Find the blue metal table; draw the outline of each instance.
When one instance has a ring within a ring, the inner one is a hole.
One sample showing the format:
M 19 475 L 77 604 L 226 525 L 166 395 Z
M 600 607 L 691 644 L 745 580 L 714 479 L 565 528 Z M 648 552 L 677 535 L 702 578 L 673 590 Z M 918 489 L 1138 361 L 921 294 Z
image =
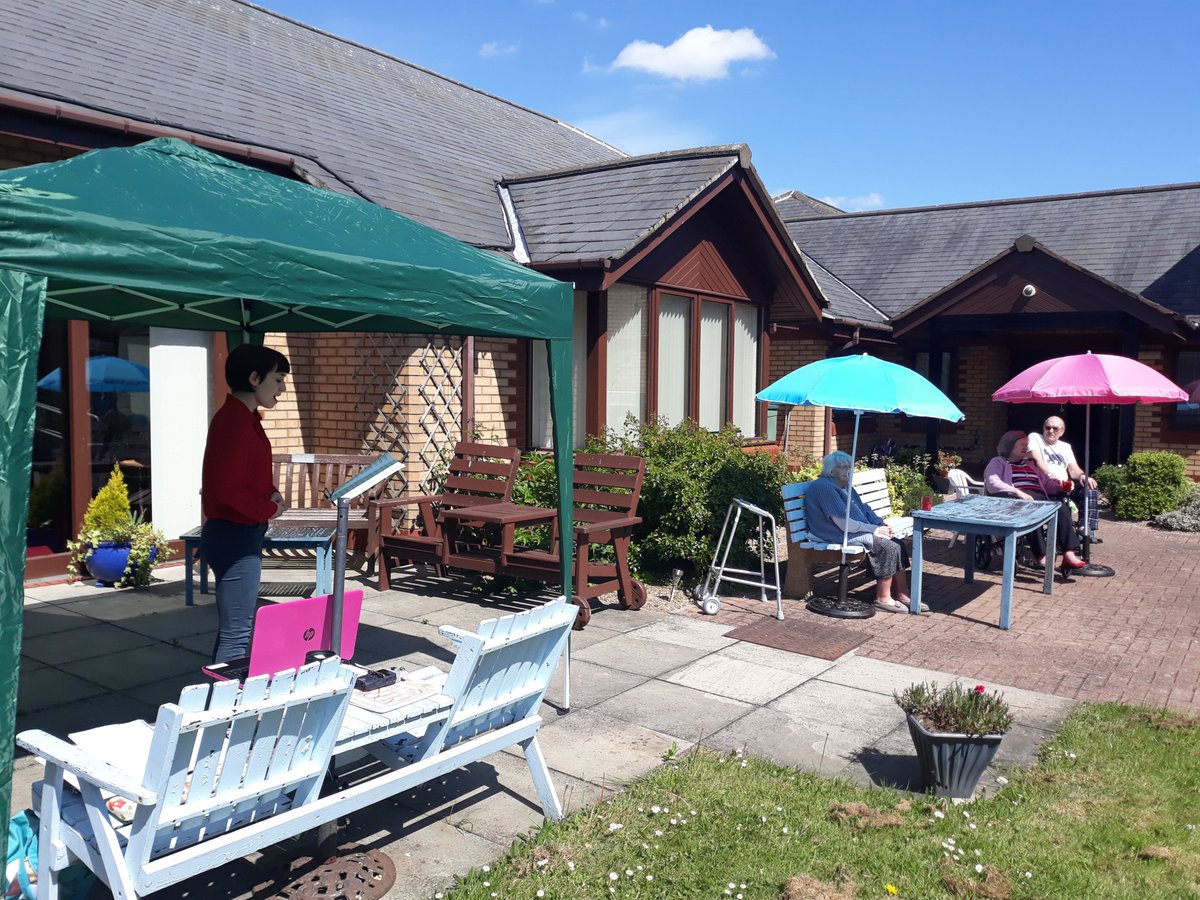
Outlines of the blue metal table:
M 1006 630 L 1011 627 L 1011 608 L 1017 539 L 1052 522 L 1058 513 L 1060 503 L 1050 501 L 1030 501 L 998 497 L 971 495 L 937 505 L 931 510 L 916 510 L 912 511 L 913 523 L 912 584 L 910 613 L 919 613 L 922 592 L 923 532 L 930 528 L 940 528 L 970 536 L 965 542 L 964 582 L 973 583 L 976 539 L 983 534 L 1004 540 L 1002 591 L 999 627 Z M 1053 538 L 1051 534 L 1044 577 L 1044 594 L 1051 594 L 1053 582 Z
M 272 525 L 268 528 L 264 541 L 264 549 L 311 549 L 316 551 L 316 596 L 332 593 L 332 544 L 336 529 L 331 523 L 327 526 L 298 526 Z M 193 606 L 193 570 L 194 560 L 198 560 L 200 567 L 200 594 L 208 593 L 208 567 L 204 559 L 201 544 L 202 527 L 198 526 L 182 535 L 181 539 L 184 543 L 184 556 L 186 565 L 185 588 L 186 605 Z

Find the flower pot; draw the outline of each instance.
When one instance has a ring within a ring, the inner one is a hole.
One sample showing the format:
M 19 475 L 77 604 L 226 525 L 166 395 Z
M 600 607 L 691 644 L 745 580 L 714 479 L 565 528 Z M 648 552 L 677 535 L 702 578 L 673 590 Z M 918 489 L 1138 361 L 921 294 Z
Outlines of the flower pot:
M 927 788 L 933 788 L 937 797 L 970 798 L 981 776 L 994 757 L 1004 734 L 981 735 L 947 734 L 927 731 L 913 715 L 907 714 L 909 730 L 915 747 Z
M 111 585 L 124 579 L 132 547 L 129 542 L 111 541 L 103 541 L 93 545 L 84 561 L 89 574 L 100 584 Z M 152 568 L 157 555 L 158 548 L 151 546 L 148 561 Z M 130 580 L 138 570 L 136 562 L 129 574 Z
M 99 583 L 112 584 L 122 579 L 127 566 L 131 547 L 129 542 L 116 542 L 104 541 L 93 545 L 85 560 L 86 567 L 90 575 Z

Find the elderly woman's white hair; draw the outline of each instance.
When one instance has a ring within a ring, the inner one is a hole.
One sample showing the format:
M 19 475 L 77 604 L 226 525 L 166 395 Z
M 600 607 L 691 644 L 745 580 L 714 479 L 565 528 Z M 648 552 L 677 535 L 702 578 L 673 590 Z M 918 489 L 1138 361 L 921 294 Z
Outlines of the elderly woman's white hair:
M 1025 432 L 1018 430 L 1011 430 L 1004 433 L 1000 438 L 997 445 L 997 455 L 1007 459 L 1018 441 L 1026 436 Z
M 846 467 L 853 468 L 852 458 L 849 454 L 843 451 L 834 451 L 827 455 L 823 460 L 820 472 L 820 477 L 831 477 L 834 470 L 840 467 Z

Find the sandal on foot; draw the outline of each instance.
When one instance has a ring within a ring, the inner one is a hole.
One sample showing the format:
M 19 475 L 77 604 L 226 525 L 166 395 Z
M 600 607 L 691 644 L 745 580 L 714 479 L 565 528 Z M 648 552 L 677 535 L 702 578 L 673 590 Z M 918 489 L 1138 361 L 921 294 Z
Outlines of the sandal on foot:
M 907 611 L 907 607 L 895 599 L 888 598 L 884 600 L 875 600 L 875 607 L 884 611 L 898 613 Z

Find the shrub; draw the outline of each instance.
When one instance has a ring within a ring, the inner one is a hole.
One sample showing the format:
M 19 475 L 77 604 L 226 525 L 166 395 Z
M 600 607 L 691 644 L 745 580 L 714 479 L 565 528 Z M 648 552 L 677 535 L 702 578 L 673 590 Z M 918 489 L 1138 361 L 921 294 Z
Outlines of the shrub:
M 1127 520 L 1147 520 L 1158 514 L 1177 509 L 1191 493 L 1191 483 L 1186 476 L 1186 465 L 1183 458 L 1172 452 L 1145 452 L 1132 454 L 1126 462 L 1124 483 L 1119 489 L 1114 508 L 1117 518 Z
M 1093 475 L 1098 489 L 1108 500 L 1110 506 L 1114 507 L 1126 480 L 1126 471 L 1123 466 L 1110 464 L 1106 464 L 1095 471 Z
M 898 457 L 883 460 L 893 514 L 897 516 L 908 516 L 913 509 L 920 509 L 922 498 L 930 494 L 932 490 L 924 474 L 928 463 L 928 455 L 917 454 L 910 457 Z
M 927 730 L 932 732 L 973 735 L 1005 734 L 1014 719 L 1001 693 L 988 693 L 982 684 L 970 689 L 958 681 L 941 688 L 935 683 L 922 683 L 910 685 L 899 693 L 893 693 L 894 700 L 904 711 L 918 719 Z
M 694 576 L 709 566 L 730 501 L 738 497 L 772 512 L 779 522 L 782 511 L 781 487 L 789 479 L 784 458 L 766 453 L 745 453 L 741 436 L 731 427 L 712 434 L 689 421 L 670 428 L 661 422 L 641 424 L 629 418 L 622 433 L 609 432 L 603 440 L 593 440 L 594 450 L 645 457 L 647 466 L 638 512 L 644 521 L 636 531 L 630 558 L 641 572 L 661 577 L 680 564 Z M 747 567 L 752 556 L 747 543 L 737 542 L 728 564 Z
M 109 480 L 97 493 L 86 508 L 81 529 L 83 533 L 102 535 L 103 540 L 126 540 L 133 522 L 127 488 L 119 465 L 114 464 Z
M 1179 531 L 1200 532 L 1200 486 L 1195 486 L 1183 504 L 1176 510 L 1158 514 L 1153 517 L 1154 524 L 1169 529 Z

